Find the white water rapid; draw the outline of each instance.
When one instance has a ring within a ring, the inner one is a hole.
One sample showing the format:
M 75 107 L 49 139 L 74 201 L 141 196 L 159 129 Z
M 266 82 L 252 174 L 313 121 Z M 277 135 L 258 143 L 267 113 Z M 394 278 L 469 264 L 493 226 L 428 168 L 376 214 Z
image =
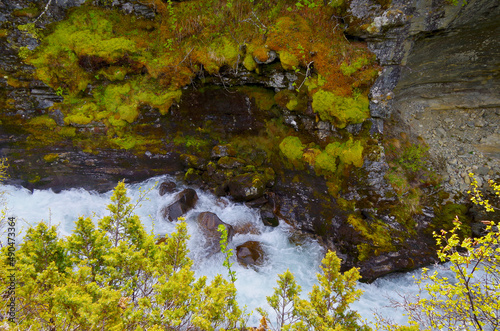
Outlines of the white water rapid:
M 233 266 L 237 276 L 238 303 L 247 307 L 247 311 L 254 311 L 248 325 L 258 325 L 259 317 L 255 307 L 261 307 L 269 311 L 265 296 L 271 295 L 276 284 L 277 275 L 288 269 L 294 273 L 304 296 L 309 292 L 316 280 L 316 273 L 324 253 L 318 243 L 312 240 L 292 235 L 294 230 L 283 222 L 277 228 L 265 227 L 260 219 L 259 213 L 240 203 L 234 203 L 197 190 L 199 200 L 195 209 L 186 215 L 191 240 L 188 244 L 197 274 L 212 277 L 217 273 L 228 275 L 223 265 L 223 257 L 221 253 L 205 258 L 195 220 L 198 213 L 208 211 L 215 213 L 225 222 L 233 225 L 249 223 L 258 230 L 259 234 L 236 234 L 229 248 L 233 248 L 247 241 L 254 240 L 261 243 L 266 255 L 266 262 L 256 270 L 242 267 L 236 261 Z M 18 238 L 22 238 L 27 228 L 35 225 L 42 220 L 58 227 L 60 236 L 68 235 L 73 231 L 75 219 L 80 216 L 90 216 L 95 220 L 107 214 L 106 206 L 110 203 L 111 192 L 100 194 L 80 189 L 73 189 L 55 193 L 50 190 L 36 190 L 32 192 L 23 188 L 5 185 L 0 188 L 6 192 L 7 215 L 17 218 Z M 420 274 L 419 270 L 414 272 L 395 275 L 379 279 L 371 284 L 359 284 L 364 293 L 362 298 L 350 307 L 359 312 L 365 320 L 374 321 L 373 312 L 375 310 L 398 323 L 404 324 L 406 320 L 402 312 L 384 308 L 388 304 L 387 296 L 397 297 L 395 291 L 402 293 L 414 293 L 417 289 L 411 276 Z M 164 176 L 148 180 L 140 184 L 127 185 L 128 193 L 134 203 L 141 195 L 141 190 L 151 190 L 135 211 L 140 217 L 147 231 L 153 230 L 158 235 L 174 232 L 175 224 L 161 220 L 160 212 L 161 208 L 171 202 L 175 194 L 168 194 L 160 197 L 155 185 L 171 178 Z M 177 192 L 184 187 L 179 185 Z M 3 235 L 2 242 L 6 239 Z

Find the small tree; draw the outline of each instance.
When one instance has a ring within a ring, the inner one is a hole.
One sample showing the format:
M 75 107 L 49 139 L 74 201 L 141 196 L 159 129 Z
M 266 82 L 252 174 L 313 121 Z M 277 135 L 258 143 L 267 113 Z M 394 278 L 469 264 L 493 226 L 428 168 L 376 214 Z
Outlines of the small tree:
M 449 279 L 440 275 L 436 272 L 430 274 L 427 268 L 423 269 L 422 278 L 416 282 L 420 288 L 416 302 L 407 301 L 402 305 L 407 311 L 411 325 L 427 330 L 435 329 L 444 330 L 500 330 L 500 233 L 497 226 L 493 222 L 485 221 L 487 234 L 479 238 L 470 238 L 460 239 L 459 235 L 460 223 L 457 216 L 454 222 L 456 226 L 451 230 L 434 233 L 438 247 L 438 256 L 442 262 L 449 262 L 450 268 L 454 275 L 454 279 Z M 485 200 L 478 188 L 477 182 L 473 179 L 472 184 L 471 199 L 474 203 L 485 207 L 487 211 L 494 211 L 495 207 L 490 204 L 489 200 Z M 490 182 L 495 195 L 500 196 L 500 185 Z
M 279 276 L 277 288 L 272 296 L 266 299 L 276 313 L 276 324 L 270 321 L 266 312 L 261 309 L 259 311 L 265 319 L 265 324 L 271 324 L 274 330 L 369 330 L 368 326 L 360 324 L 360 317 L 358 313 L 349 309 L 349 305 L 358 299 L 363 292 L 355 287 L 360 277 L 359 272 L 355 267 L 344 273 L 340 272 L 341 260 L 337 256 L 335 252 L 329 251 L 324 258 L 320 267 L 323 271 L 317 275 L 319 285 L 314 285 L 312 290 L 309 294 L 309 300 L 299 298 L 300 288 L 296 283 L 292 274 L 288 271 Z

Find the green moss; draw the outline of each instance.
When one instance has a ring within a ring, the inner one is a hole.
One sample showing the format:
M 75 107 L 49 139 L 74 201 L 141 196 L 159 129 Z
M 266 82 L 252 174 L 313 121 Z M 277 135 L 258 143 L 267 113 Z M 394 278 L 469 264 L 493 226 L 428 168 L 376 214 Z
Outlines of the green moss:
M 322 120 L 331 122 L 340 128 L 344 128 L 348 124 L 354 124 L 363 122 L 365 119 L 369 118 L 369 102 L 368 98 L 362 95 L 354 98 L 352 97 L 342 97 L 328 91 L 320 90 L 313 94 L 312 106 L 314 111 L 319 114 L 319 115 Z
M 402 196 L 407 193 L 410 189 L 411 187 L 408 182 L 408 180 L 405 175 L 401 168 L 398 172 L 398 168 L 390 168 L 386 173 L 384 177 L 390 184 L 397 194 L 398 196 Z
M 124 80 L 129 71 L 127 68 L 116 66 L 112 66 L 102 69 L 98 72 L 98 75 L 102 75 L 106 78 L 111 81 L 120 81 Z
M 38 175 L 33 175 L 35 176 L 30 176 L 32 177 L 28 179 L 28 183 L 29 182 L 33 184 L 38 183 L 41 179 L 42 178 Z
M 283 68 L 283 69 L 288 70 L 293 70 L 299 67 L 299 61 L 296 56 L 295 56 L 289 52 L 285 51 L 280 51 L 279 54 L 280 61 Z
M 392 208 L 391 212 L 394 217 L 395 215 L 397 222 L 404 226 L 408 234 L 415 234 L 415 221 L 413 218 L 414 215 L 422 213 L 422 206 L 421 202 L 422 192 L 419 188 L 411 188 L 406 194 L 399 198 L 398 204 Z
M 136 137 L 134 136 L 127 136 L 123 137 L 117 137 L 109 140 L 117 146 L 122 149 L 129 149 L 133 148 L 138 144 L 142 142 Z
M 65 115 L 65 124 L 74 126 L 94 124 L 105 132 L 104 144 L 119 148 L 144 148 L 141 138 L 148 134 L 146 128 L 138 135 L 140 110 L 145 104 L 158 109 L 161 114 L 166 114 L 173 103 L 179 100 L 182 88 L 191 82 L 196 75 L 203 73 L 216 74 L 222 66 L 230 66 L 236 70 L 241 62 L 249 70 L 268 69 L 263 65 L 258 67 L 254 59 L 267 61 L 271 50 L 277 52 L 284 67 L 290 69 L 307 66 L 313 60 L 315 75 L 306 81 L 309 90 L 290 94 L 282 104 L 283 108 L 296 112 L 306 110 L 308 97 L 314 98 L 318 87 L 335 95 L 335 112 L 323 111 L 324 116 L 341 127 L 359 121 L 362 116 L 352 111 L 363 96 L 353 99 L 351 87 L 369 67 L 362 67 L 350 77 L 343 76 L 339 67 L 341 62 L 352 63 L 343 54 L 353 55 L 358 59 L 367 53 L 363 47 L 348 45 L 342 34 L 332 30 L 330 19 L 333 12 L 331 7 L 294 9 L 285 15 L 283 3 L 275 4 L 271 10 L 265 6 L 251 6 L 247 3 L 239 2 L 238 11 L 225 9 L 218 15 L 213 15 L 218 2 L 180 1 L 173 8 L 177 20 L 172 22 L 171 13 L 158 12 L 158 20 L 145 20 L 113 10 L 94 7 L 88 4 L 68 10 L 67 19 L 56 23 L 43 32 L 47 34 L 34 54 L 22 51 L 28 63 L 37 67 L 37 77 L 56 90 L 64 97 L 64 102 L 56 107 Z M 272 131 L 266 123 L 265 137 L 245 137 L 239 146 L 246 146 L 245 154 L 259 166 L 266 162 L 276 162 L 273 157 L 279 153 L 278 146 L 280 140 L 290 134 L 287 128 Z M 178 134 L 175 141 L 184 141 L 183 146 L 191 150 L 200 150 L 213 143 L 214 134 L 206 133 L 195 138 Z M 272 110 L 275 103 L 273 90 L 255 90 L 247 92 L 261 110 Z M 304 148 L 302 153 L 289 153 L 295 161 L 314 163 L 321 150 Z M 95 149 L 97 143 L 82 141 L 85 130 L 56 129 L 51 134 L 64 136 L 78 133 L 77 146 L 90 146 Z M 359 164 L 357 151 L 354 155 L 344 157 L 346 163 Z M 21 27 L 28 33 L 39 34 L 34 26 Z M 249 22 L 258 18 L 267 31 Z M 162 141 L 151 137 L 144 140 Z M 259 145 L 258 151 L 250 148 Z M 307 97 L 300 93 L 311 93 Z M 121 139 L 114 142 L 109 139 Z M 33 139 L 42 141 L 41 137 Z
M 217 165 L 220 167 L 227 169 L 237 168 L 243 166 L 245 163 L 245 161 L 239 158 L 237 158 L 229 156 L 223 156 L 218 160 Z
M 72 138 L 76 136 L 76 128 L 72 127 L 62 127 L 58 132 L 59 135 L 65 138 Z
M 363 163 L 363 147 L 360 140 L 354 141 L 350 139 L 342 145 L 341 151 L 339 156 L 341 161 L 342 162 L 347 165 L 353 165 L 357 167 L 362 167 Z
M 300 139 L 300 138 L 293 136 L 288 136 L 280 143 L 279 147 L 281 151 L 288 159 L 297 161 L 301 159 L 303 154 L 303 151 L 305 147 L 302 143 Z
M 104 93 L 102 97 L 102 102 L 106 109 L 111 112 L 115 112 L 122 103 L 128 99 L 131 88 L 130 84 L 127 83 L 122 85 L 109 85 L 105 88 Z
M 392 243 L 392 239 L 391 232 L 387 225 L 381 221 L 375 219 L 365 220 L 354 214 L 348 216 L 348 223 L 352 225 L 356 231 L 362 235 L 369 243 L 362 243 L 358 244 L 358 259 L 362 261 L 370 257 L 379 255 L 384 252 L 395 251 L 396 249 Z
M 315 165 L 321 169 L 322 170 L 333 173 L 335 172 L 337 167 L 336 162 L 337 158 L 324 151 L 316 157 L 315 161 Z
M 276 175 L 275 171 L 272 168 L 268 167 L 264 169 L 263 173 L 264 179 L 266 183 L 272 183 L 275 181 Z
M 206 47 L 195 51 L 196 58 L 203 66 L 206 71 L 210 74 L 216 74 L 223 65 L 234 66 L 238 60 L 239 54 L 238 45 L 237 45 L 229 39 L 225 37 L 220 37 L 222 38 L 215 39 L 211 44 Z
M 243 63 L 244 67 L 248 70 L 251 71 L 255 71 L 257 67 L 257 64 L 254 59 L 252 55 L 252 54 L 247 52 L 244 58 Z
M 84 6 L 82 8 L 72 11 L 67 20 L 58 23 L 50 34 L 43 41 L 42 45 L 36 49 L 36 53 L 27 61 L 37 67 L 37 77 L 54 88 L 67 86 L 71 92 L 83 91 L 93 78 L 92 69 L 102 67 L 102 63 L 112 63 L 128 54 L 133 54 L 138 52 L 135 41 L 116 35 L 112 21 L 114 17 L 111 12 Z M 86 64 L 87 70 L 83 69 L 79 64 L 81 60 Z
M 316 160 L 316 164 L 324 170 L 328 170 L 329 165 L 334 165 L 337 157 L 338 157 L 341 163 L 345 165 L 353 165 L 360 168 L 363 164 L 363 147 L 360 140 L 352 141 L 354 140 L 350 139 L 343 143 L 337 142 L 331 143 L 326 146 L 324 152 L 317 157 L 322 157 L 321 158 L 321 162 L 322 163 L 318 164 L 318 158 Z M 336 170 L 332 167 L 332 172 Z
M 36 39 L 39 39 L 40 35 L 40 29 L 38 29 L 35 25 L 35 23 L 28 23 L 26 24 L 17 26 L 18 30 L 28 33 L 30 36 Z
M 183 134 L 179 132 L 173 140 L 175 144 L 181 146 L 181 147 L 185 147 L 189 150 L 195 152 L 199 152 L 206 149 L 209 145 L 209 142 L 205 140 L 198 137 L 187 135 L 183 135 Z
M 200 177 L 201 172 L 200 171 L 193 168 L 189 168 L 186 172 L 184 176 L 184 180 L 188 183 L 193 183 L 197 181 L 201 180 L 201 175 Z
M 59 158 L 59 154 L 51 153 L 49 154 L 47 154 L 42 158 L 46 161 L 44 162 L 51 163 L 57 161 Z
M 364 66 L 370 63 L 370 59 L 369 59 L 365 57 L 360 57 L 355 60 L 349 65 L 345 62 L 341 63 L 340 69 L 345 76 L 350 76 L 360 69 Z
M 347 200 L 340 197 L 336 199 L 336 201 L 339 207 L 344 210 L 347 211 L 355 211 L 356 201 L 352 200 Z
M 28 124 L 34 126 L 44 126 L 48 128 L 55 128 L 57 125 L 54 119 L 46 115 L 41 115 L 43 116 L 38 116 L 33 118 L 29 120 Z
M 324 77 L 319 74 L 311 77 L 304 82 L 304 84 L 308 89 L 311 92 L 321 87 L 327 83 L 327 81 Z
M 396 161 L 405 169 L 409 171 L 416 172 L 420 170 L 425 166 L 427 162 L 426 158 L 428 149 L 428 147 L 421 144 L 411 144 L 403 149 L 402 152 Z
M 159 112 L 163 115 L 167 114 L 170 108 L 174 102 L 179 102 L 182 94 L 182 91 L 179 89 L 170 89 L 158 90 L 153 81 L 144 82 L 143 80 L 136 80 L 132 82 L 133 89 L 135 94 L 132 99 L 139 103 L 148 104 L 155 108 L 158 108 Z
M 92 122 L 93 118 L 80 114 L 74 114 L 76 115 L 72 115 L 66 116 L 64 120 L 65 124 L 74 125 L 86 125 Z

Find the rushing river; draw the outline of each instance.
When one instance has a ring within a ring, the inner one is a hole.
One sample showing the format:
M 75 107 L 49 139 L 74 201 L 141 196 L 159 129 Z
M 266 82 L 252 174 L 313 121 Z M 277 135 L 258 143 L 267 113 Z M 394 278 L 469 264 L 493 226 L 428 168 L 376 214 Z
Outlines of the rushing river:
M 250 320 L 250 325 L 258 325 L 259 316 L 255 311 L 256 307 L 268 308 L 265 295 L 271 295 L 276 284 L 277 275 L 288 269 L 293 272 L 305 295 L 309 292 L 316 280 L 316 273 L 324 252 L 318 243 L 310 239 L 294 236 L 292 228 L 283 222 L 277 228 L 265 227 L 261 222 L 259 213 L 240 203 L 234 203 L 197 190 L 199 198 L 196 208 L 186 215 L 191 240 L 188 244 L 197 274 L 212 277 L 217 273 L 226 274 L 221 253 L 206 258 L 195 222 L 196 215 L 201 212 L 208 211 L 215 213 L 225 222 L 232 225 L 249 224 L 257 230 L 259 234 L 236 234 L 230 246 L 233 248 L 249 240 L 260 241 L 266 255 L 265 263 L 256 270 L 242 267 L 235 262 L 233 266 L 237 276 L 238 301 L 242 305 L 246 305 L 248 311 L 254 312 Z M 0 188 L 6 191 L 6 200 L 8 207 L 8 216 L 15 216 L 17 220 L 19 236 L 22 237 L 27 228 L 43 220 L 53 225 L 57 225 L 61 236 L 68 235 L 73 231 L 75 219 L 79 216 L 91 216 L 95 220 L 107 214 L 106 206 L 110 203 L 111 192 L 101 194 L 80 189 L 73 189 L 55 193 L 50 190 L 36 190 L 32 192 L 23 188 L 6 185 Z M 405 323 L 406 319 L 401 311 L 385 308 L 388 303 L 388 297 L 398 298 L 396 292 L 405 293 L 414 293 L 417 289 L 412 277 L 419 274 L 419 272 L 399 274 L 379 279 L 371 284 L 359 284 L 364 293 L 360 300 L 351 306 L 366 320 L 373 321 L 374 310 L 398 323 Z M 150 190 L 135 211 L 140 217 L 146 229 L 160 235 L 174 231 L 175 224 L 161 220 L 160 209 L 171 202 L 175 194 L 159 196 L 156 184 L 172 178 L 164 176 L 148 180 L 140 184 L 126 186 L 133 203 L 141 196 L 141 192 Z

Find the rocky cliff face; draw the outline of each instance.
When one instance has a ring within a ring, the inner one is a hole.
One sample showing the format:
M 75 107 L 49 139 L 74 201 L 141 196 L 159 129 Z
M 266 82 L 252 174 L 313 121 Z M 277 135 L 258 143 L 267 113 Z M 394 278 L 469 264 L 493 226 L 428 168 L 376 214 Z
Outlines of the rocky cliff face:
M 439 185 L 439 172 L 445 180 L 444 190 L 453 193 L 463 192 L 467 184 L 467 171 L 474 170 L 485 179 L 499 176 L 499 41 L 499 7 L 496 1 L 477 0 L 461 7 L 438 1 L 394 1 L 390 3 L 365 0 L 353 0 L 344 20 L 347 37 L 365 39 L 381 66 L 381 74 L 370 91 L 370 120 L 340 128 L 318 117 L 307 97 L 300 99 L 291 92 L 300 82 L 295 72 L 280 65 L 275 55 L 259 65 L 259 72 L 242 67 L 221 69 L 217 75 L 198 76 L 182 93 L 182 97 L 164 116 L 150 107 L 142 107 L 135 123 L 140 134 L 156 136 L 161 143 L 161 152 L 152 148 L 138 152 L 100 148 L 92 150 L 83 142 L 73 138 L 53 143 L 36 140 L 36 127 L 28 132 L 20 124 L 27 119 L 44 118 L 43 125 L 65 132 L 65 115 L 53 105 L 62 100 L 61 95 L 33 76 L 33 69 L 17 57 L 22 46 L 32 50 L 39 42 L 13 28 L 39 18 L 38 27 L 63 19 L 67 8 L 78 5 L 78 1 L 37 3 L 33 6 L 23 1 L 0 3 L 3 36 L 0 40 L 2 78 L 0 88 L 3 117 L 0 128 L 2 153 L 11 161 L 12 182 L 29 187 L 49 187 L 60 189 L 77 185 L 102 190 L 111 188 L 117 179 L 139 180 L 161 173 L 177 174 L 188 183 L 260 208 L 266 219 L 286 221 L 302 232 L 312 234 L 343 258 L 345 267 L 359 266 L 365 281 L 396 270 L 408 270 L 434 261 L 432 230 L 449 225 L 450 215 L 463 212 L 457 205 L 443 204 L 443 199 L 453 201 L 460 197 L 447 196 Z M 114 1 L 112 5 L 131 15 L 152 18 L 155 12 L 135 1 Z M 94 137 L 106 137 L 105 129 L 100 123 L 74 124 L 69 132 Z M 431 158 L 417 142 L 423 140 L 430 146 Z M 93 82 L 84 92 L 88 96 L 98 84 Z M 283 138 L 291 135 L 297 139 L 286 145 Z
M 349 33 L 366 39 L 383 66 L 382 74 L 372 88 L 371 110 L 373 118 L 394 119 L 394 125 L 388 125 L 391 121 L 384 121 L 396 134 L 402 131 L 424 138 L 443 174 L 445 190 L 458 196 L 467 189 L 469 182 L 468 172 L 473 172 L 482 177 L 480 183 L 486 183 L 488 179 L 496 179 L 500 174 L 500 138 L 499 134 L 500 112 L 500 73 L 498 69 L 500 38 L 500 7 L 497 1 L 480 0 L 452 5 L 445 1 L 394 1 L 385 9 L 373 2 L 357 1 L 351 5 L 352 21 L 357 24 L 348 29 Z

